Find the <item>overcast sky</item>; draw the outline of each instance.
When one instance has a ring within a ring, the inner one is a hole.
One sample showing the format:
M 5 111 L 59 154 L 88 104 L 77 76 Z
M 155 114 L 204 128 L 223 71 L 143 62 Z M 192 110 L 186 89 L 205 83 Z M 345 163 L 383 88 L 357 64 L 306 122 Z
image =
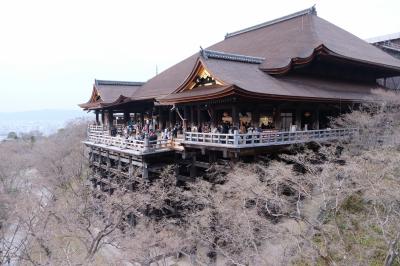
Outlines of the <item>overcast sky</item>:
M 82 0 L 0 0 L 0 111 L 21 111 L 53 108 L 62 109 L 78 109 L 77 104 L 88 101 L 94 79 L 145 81 L 155 75 L 156 67 L 161 71 L 198 51 L 200 46 L 206 47 L 223 39 L 225 34 L 307 8 L 315 4 L 319 16 L 362 38 L 372 37 L 400 31 L 400 0 L 351 1 L 283 0 L 278 1 L 226 0 L 179 1 L 175 0 L 162 1 Z

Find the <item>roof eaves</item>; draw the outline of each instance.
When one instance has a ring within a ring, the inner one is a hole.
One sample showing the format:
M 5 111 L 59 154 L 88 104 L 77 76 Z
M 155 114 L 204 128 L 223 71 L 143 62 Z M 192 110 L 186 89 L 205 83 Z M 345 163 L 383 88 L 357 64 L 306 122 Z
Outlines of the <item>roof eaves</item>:
M 206 59 L 210 58 L 217 59 L 240 62 L 247 63 L 260 64 L 265 61 L 265 58 L 259 57 L 249 56 L 237 54 L 223 52 L 217 51 L 212 50 L 202 49 L 200 53 Z
M 315 5 L 310 8 L 293 13 L 273 20 L 269 21 L 256 25 L 237 31 L 231 33 L 227 33 L 225 37 L 225 39 L 244 33 L 262 28 L 268 26 L 282 22 L 291 19 L 301 16 L 310 14 L 317 15 L 317 11 L 316 10 Z

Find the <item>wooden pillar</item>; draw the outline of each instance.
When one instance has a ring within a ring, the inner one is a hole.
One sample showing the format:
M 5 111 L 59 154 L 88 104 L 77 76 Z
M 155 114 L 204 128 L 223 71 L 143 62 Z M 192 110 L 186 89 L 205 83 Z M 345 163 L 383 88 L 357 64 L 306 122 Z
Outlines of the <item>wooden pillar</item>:
M 183 127 L 184 132 L 186 132 L 187 126 L 188 128 L 189 114 L 188 106 L 184 106 L 183 108 L 184 112 L 184 116 Z
M 164 130 L 165 126 L 165 122 L 164 111 L 162 107 L 159 107 L 159 128 L 160 130 Z
M 124 112 L 124 123 L 127 125 L 130 120 L 130 113 L 128 112 Z
M 176 110 L 171 111 L 172 113 L 172 125 L 174 126 L 176 125 L 179 118 Z
M 196 163 L 196 156 L 194 153 L 192 156 L 192 163 L 190 169 L 190 177 L 192 177 L 192 178 L 196 176 L 197 174 L 197 170 L 195 165 Z
M 297 106 L 296 109 L 295 118 L 296 116 L 295 120 L 296 124 L 296 130 L 298 131 L 302 130 L 301 126 L 302 112 L 302 108 L 299 106 Z
M 201 107 L 199 104 L 195 107 L 197 107 L 197 121 L 198 127 L 200 127 L 202 122 L 201 117 Z
M 132 178 L 133 174 L 133 167 L 132 160 L 132 156 L 129 156 L 128 165 L 129 163 L 128 170 L 128 177 L 131 178 Z
M 212 127 L 216 127 L 217 125 L 216 117 L 216 113 L 213 105 L 210 105 L 209 109 L 210 111 L 211 121 L 211 125 Z
M 259 106 L 255 106 L 257 107 L 253 109 L 251 113 L 252 122 L 252 126 L 256 128 L 260 126 L 259 124 L 260 120 L 260 110 Z
M 192 104 L 190 107 L 190 123 L 189 123 L 192 128 L 194 124 L 194 109 Z
M 103 110 L 101 110 L 101 120 L 103 127 L 105 124 L 105 111 Z
M 232 119 L 233 127 L 239 128 L 240 127 L 239 122 L 239 116 L 236 104 L 234 103 L 232 106 Z
M 97 110 L 95 111 L 96 119 L 96 125 L 99 125 L 100 124 L 99 117 L 99 111 Z
M 142 169 L 142 178 L 147 179 L 148 179 L 148 166 L 146 162 L 141 163 L 143 164 Z
M 99 167 L 101 167 L 102 161 L 102 150 L 100 147 L 98 150 L 98 159 Z
M 118 176 L 119 178 L 122 177 L 122 166 L 121 155 L 122 154 L 118 153 L 118 164 L 117 168 L 118 172 Z
M 143 110 L 140 114 L 140 121 L 143 128 L 144 126 L 144 114 Z
M 278 105 L 275 109 L 275 113 L 274 118 L 275 129 L 280 130 L 282 126 L 281 115 L 281 109 Z
M 90 166 L 93 165 L 94 159 L 94 155 L 93 146 L 90 146 L 89 160 L 89 164 Z
M 112 110 L 108 110 L 108 120 L 109 124 L 108 125 L 110 129 L 112 128 L 113 124 L 113 114 Z
M 313 120 L 313 129 L 317 129 L 315 130 L 319 129 L 319 119 L 320 121 L 319 115 L 320 111 L 319 108 L 320 110 L 319 106 L 316 106 L 315 111 L 314 109 Z
M 173 121 L 172 120 L 173 114 L 171 110 L 168 110 L 168 112 L 169 118 L 168 116 L 169 122 L 168 123 L 169 127 L 171 127 L 172 129 L 173 125 Z
M 109 171 L 111 166 L 111 161 L 109 152 L 108 149 L 106 155 L 107 153 L 107 159 L 106 170 Z

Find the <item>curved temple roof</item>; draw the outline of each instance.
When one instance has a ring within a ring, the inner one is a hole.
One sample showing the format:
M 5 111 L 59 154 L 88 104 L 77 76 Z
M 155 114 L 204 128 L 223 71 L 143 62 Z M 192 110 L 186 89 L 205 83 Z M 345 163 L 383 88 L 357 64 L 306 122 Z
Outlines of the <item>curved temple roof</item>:
M 127 99 L 139 89 L 144 83 L 142 82 L 115 81 L 106 80 L 96 80 L 93 86 L 92 95 L 88 102 L 78 105 L 85 109 L 94 109 L 103 107 L 112 104 L 123 101 Z
M 246 93 L 250 95 L 262 95 L 266 97 L 292 97 L 359 100 L 368 93 L 376 84 L 368 85 L 342 81 L 294 76 L 290 71 L 294 65 L 306 64 L 312 61 L 316 56 L 325 55 L 361 65 L 370 66 L 383 71 L 380 73 L 400 73 L 400 61 L 361 39 L 317 16 L 315 6 L 283 17 L 241 30 L 227 34 L 224 40 L 209 47 L 191 56 L 157 75 L 141 86 L 131 86 L 125 87 L 120 83 L 121 91 L 113 90 L 106 92 L 102 90 L 100 84 L 99 94 L 103 94 L 107 101 L 115 100 L 117 96 L 123 95 L 133 100 L 154 99 L 163 103 L 170 103 L 190 97 L 207 97 L 209 88 L 209 95 L 223 95 L 223 93 Z M 216 86 L 203 89 L 197 88 L 191 92 L 179 90 L 191 76 L 200 61 L 212 76 L 223 82 L 223 86 Z M 279 77 L 273 76 L 280 73 Z

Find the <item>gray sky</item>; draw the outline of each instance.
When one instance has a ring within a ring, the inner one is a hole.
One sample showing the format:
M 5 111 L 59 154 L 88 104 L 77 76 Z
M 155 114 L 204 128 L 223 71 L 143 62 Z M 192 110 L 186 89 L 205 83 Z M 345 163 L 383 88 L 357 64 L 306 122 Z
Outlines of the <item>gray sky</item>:
M 200 46 L 206 47 L 223 39 L 226 33 L 250 26 L 310 7 L 315 3 L 319 16 L 362 38 L 366 38 L 400 31 L 400 0 L 321 1 L 315 0 L 282 0 L 278 1 L 264 0 L 257 1 L 247 0 L 205 0 L 201 1 L 181 0 L 156 1 L 90 0 L 0 0 L 0 111 L 18 111 L 53 108 L 64 109 L 77 109 L 76 104 L 88 101 L 94 79 L 103 79 L 137 81 L 145 81 L 154 76 L 156 67 L 161 71 L 198 51 Z

